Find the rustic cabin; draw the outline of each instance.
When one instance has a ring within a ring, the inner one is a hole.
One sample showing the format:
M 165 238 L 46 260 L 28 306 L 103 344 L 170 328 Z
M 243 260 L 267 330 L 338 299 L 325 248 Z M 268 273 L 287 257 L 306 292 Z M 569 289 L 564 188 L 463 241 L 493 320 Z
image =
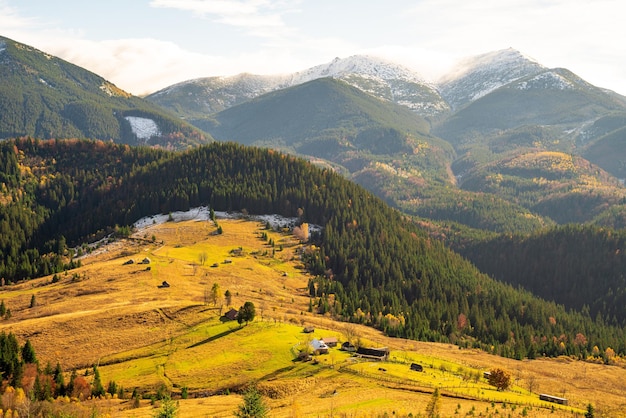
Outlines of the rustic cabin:
M 169 288 L 170 286 L 170 284 L 166 281 L 164 281 L 157 287 L 162 288 Z
M 336 347 L 338 344 L 338 338 L 336 337 L 325 337 L 321 340 L 329 347 Z
M 313 333 L 315 331 L 314 327 L 308 326 L 306 327 L 304 327 L 303 332 L 306 333 Z
M 412 363 L 410 366 L 410 368 L 412 371 L 423 372 L 423 366 L 419 364 L 415 363 Z
M 310 344 L 312 348 L 313 353 L 317 355 L 324 354 L 328 354 L 329 350 L 329 348 L 324 342 L 324 341 L 316 339 L 313 339 Z
M 141 263 L 142 264 L 150 264 L 151 260 L 147 257 L 143 259 Z
M 224 317 L 228 319 L 229 320 L 237 320 L 238 310 L 232 308 L 224 314 Z
M 353 344 L 347 341 L 342 344 L 340 349 L 344 351 L 353 352 L 357 351 L 356 350 L 356 346 Z
M 540 400 L 551 402 L 563 405 L 568 405 L 568 399 L 561 397 L 554 396 L 546 394 L 540 394 L 539 396 Z
M 380 361 L 384 361 L 388 359 L 389 351 L 387 347 L 381 348 L 370 348 L 360 347 L 356 350 L 355 354 L 357 357 L 375 360 Z

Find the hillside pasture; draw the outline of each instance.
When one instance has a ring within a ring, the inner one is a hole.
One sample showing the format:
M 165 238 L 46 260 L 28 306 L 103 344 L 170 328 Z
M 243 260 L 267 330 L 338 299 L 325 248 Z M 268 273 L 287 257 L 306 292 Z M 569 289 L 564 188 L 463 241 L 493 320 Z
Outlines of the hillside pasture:
M 147 226 L 132 237 L 103 246 L 84 257 L 80 268 L 62 274 L 56 284 L 48 277 L 2 288 L 2 299 L 14 315 L 0 323 L 1 330 L 15 333 L 21 341 L 29 339 L 35 348 L 41 364 L 60 362 L 67 374 L 74 368 L 81 374 L 97 363 L 104 384 L 111 380 L 124 387 L 127 395 L 135 388 L 148 398 L 161 389 L 172 393 L 183 417 L 229 417 L 241 402 L 241 390 L 254 382 L 271 408 L 271 417 L 292 417 L 343 416 L 348 417 L 403 416 L 424 414 L 436 388 L 440 392 L 440 416 L 580 417 L 590 401 L 605 416 L 624 417 L 625 370 L 619 367 L 579 362 L 564 358 L 517 361 L 455 346 L 390 338 L 371 328 L 338 322 L 329 317 L 308 313 L 307 275 L 298 257 L 302 244 L 286 231 L 267 230 L 262 223 L 240 219 L 218 219 L 224 234 L 217 234 L 217 225 L 207 221 L 169 222 Z M 372 347 L 388 347 L 391 351 L 387 362 L 363 362 L 336 348 L 309 361 L 296 361 L 297 353 L 313 339 L 334 336 L 342 342 L 350 339 Z M 128 400 L 83 401 L 84 409 L 90 402 L 113 417 L 151 417 L 159 405 L 143 399 L 138 409 Z M 511 372 L 513 387 L 500 393 L 486 383 L 482 373 L 498 366 Z M 256 305 L 256 319 L 247 325 L 221 317 L 231 307 L 237 308 L 248 300 Z M 570 407 L 538 401 L 539 392 L 570 398 Z M 221 296 L 215 304 L 206 297 L 217 282 Z M 411 362 L 423 365 L 423 373 L 410 370 Z M 229 289 L 233 302 L 228 306 L 222 294 Z M 188 391 L 191 399 L 180 399 L 183 387 Z M 316 328 L 312 334 L 303 333 L 304 325 Z M 36 296 L 37 306 L 29 307 L 32 295 Z M 166 280 L 170 287 L 159 287 Z M 147 257 L 150 264 L 140 264 Z

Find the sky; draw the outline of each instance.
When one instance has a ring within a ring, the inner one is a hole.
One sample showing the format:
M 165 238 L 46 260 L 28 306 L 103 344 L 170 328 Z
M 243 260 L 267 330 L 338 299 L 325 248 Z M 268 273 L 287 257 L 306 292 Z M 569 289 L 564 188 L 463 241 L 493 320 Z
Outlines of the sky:
M 513 47 L 546 67 L 565 67 L 592 84 L 626 95 L 626 5 L 621 0 L 260 0 L 0 0 L 0 35 L 31 46 L 97 73 L 133 95 L 145 95 L 179 82 L 202 77 L 234 75 L 245 72 L 255 74 L 286 74 L 354 55 L 371 55 L 399 63 L 419 73 L 425 80 L 434 82 L 466 57 Z

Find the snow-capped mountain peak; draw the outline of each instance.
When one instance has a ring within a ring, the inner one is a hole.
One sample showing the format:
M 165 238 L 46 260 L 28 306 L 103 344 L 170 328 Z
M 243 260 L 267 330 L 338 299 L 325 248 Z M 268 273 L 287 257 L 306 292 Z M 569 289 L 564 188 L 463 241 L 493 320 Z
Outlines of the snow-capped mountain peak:
M 522 78 L 534 75 L 547 69 L 533 59 L 512 48 L 487 53 L 465 59 L 458 63 L 453 70 L 440 79 L 441 92 L 454 109 L 466 103 L 476 100 L 505 85 Z
M 398 64 L 370 56 L 356 55 L 344 59 L 336 58 L 328 63 L 320 65 L 293 74 L 267 76 L 243 74 L 227 77 L 213 77 L 190 80 L 167 88 L 149 96 L 156 102 L 167 107 L 168 102 L 178 102 L 177 107 L 183 99 L 193 111 L 203 111 L 207 113 L 214 113 L 272 91 L 291 87 L 321 78 L 330 77 L 338 79 L 377 97 L 406 106 L 423 115 L 436 115 L 449 110 L 447 103 L 442 99 L 434 85 L 425 82 L 419 74 Z
M 425 83 L 422 77 L 415 72 L 398 64 L 374 57 L 362 55 L 357 55 L 346 58 L 336 58 L 328 63 L 319 65 L 297 73 L 293 74 L 293 85 L 298 84 L 319 78 L 326 77 L 341 78 L 347 75 L 357 75 L 385 80 L 401 80 L 421 83 Z

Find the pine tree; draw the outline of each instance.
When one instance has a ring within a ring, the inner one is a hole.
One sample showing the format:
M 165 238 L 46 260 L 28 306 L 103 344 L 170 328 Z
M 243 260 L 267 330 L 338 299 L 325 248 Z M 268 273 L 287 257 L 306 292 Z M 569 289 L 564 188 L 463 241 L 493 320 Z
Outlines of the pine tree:
M 162 399 L 160 409 L 152 416 L 155 418 L 173 418 L 177 416 L 178 410 L 178 406 L 168 395 Z
M 66 395 L 66 390 L 63 373 L 59 362 L 57 362 L 56 366 L 53 373 L 53 378 L 55 383 L 57 395 L 62 396 Z
M 235 411 L 235 416 L 239 418 L 263 418 L 269 416 L 269 409 L 263 401 L 262 397 L 256 388 L 252 387 L 245 392 L 243 399 L 243 404 L 239 406 L 238 410 Z
M 94 377 L 92 385 L 92 396 L 95 397 L 99 397 L 104 395 L 105 391 L 101 381 L 100 374 L 98 369 L 96 365 L 93 368 L 94 373 Z
M 37 361 L 34 349 L 31 343 L 30 344 L 30 340 L 26 340 L 22 350 L 22 358 L 23 362 L 29 364 L 27 363 L 33 364 L 37 363 Z
M 438 388 L 436 388 L 427 406 L 426 411 L 427 417 L 432 418 L 438 418 L 440 411 L 441 397 Z

